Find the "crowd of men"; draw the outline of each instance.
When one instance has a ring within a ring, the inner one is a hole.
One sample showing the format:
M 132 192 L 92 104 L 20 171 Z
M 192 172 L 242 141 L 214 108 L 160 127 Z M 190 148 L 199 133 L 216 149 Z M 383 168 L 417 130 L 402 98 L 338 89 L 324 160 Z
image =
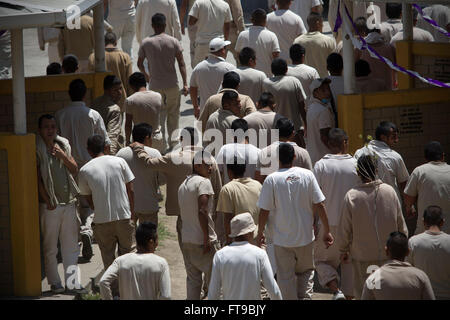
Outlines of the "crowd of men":
M 68 89 L 71 103 L 53 114 L 40 116 L 37 149 L 41 226 L 47 279 L 54 293 L 69 291 L 83 292 L 84 288 L 68 288 L 69 267 L 77 264 L 80 239 L 84 259 L 91 260 L 93 240 L 99 245 L 105 272 L 100 282 L 102 299 L 171 299 L 170 266 L 165 259 L 155 254 L 158 243 L 158 216 L 163 195 L 160 187 L 165 185 L 165 214 L 177 217 L 177 236 L 186 271 L 186 299 L 312 299 L 315 273 L 319 284 L 333 293 L 333 299 L 450 299 L 450 223 L 450 166 L 445 162 L 443 148 L 439 142 L 431 141 L 424 146 L 425 163 L 409 174 L 402 157 L 394 148 L 399 139 L 399 131 L 395 123 L 383 121 L 377 126 L 374 139 L 350 156 L 348 135 L 338 125 L 337 95 L 343 94 L 342 70 L 344 65 L 335 38 L 324 35 L 320 1 L 308 1 L 276 0 L 273 13 L 259 8 L 252 13 L 252 26 L 245 30 L 240 0 L 183 0 L 179 16 L 174 0 L 108 1 L 106 8 L 111 29 L 105 33 L 106 67 L 114 74 L 104 77 L 104 94 L 86 106 L 87 85 L 80 79 L 73 80 Z M 71 73 L 94 69 L 93 45 L 85 34 L 92 34 L 92 18 L 87 15 L 82 17 L 81 30 L 60 30 L 58 45 L 62 66 L 53 60 L 47 69 L 48 74 Z M 392 70 L 381 71 L 377 60 L 357 51 L 355 64 L 358 92 L 395 89 L 396 81 Z M 367 30 L 365 17 L 357 19 L 358 32 L 388 54 L 396 40 L 402 39 L 399 4 L 386 4 L 387 20 L 377 29 Z M 190 95 L 197 123 L 195 127 L 179 128 L 181 94 Z M 187 10 L 192 72 L 189 84 L 180 42 Z M 131 46 L 135 31 L 139 46 L 137 66 L 141 72 L 132 72 Z M 57 268 L 58 241 L 65 270 L 65 284 L 61 281 Z M 424 35 L 432 40 L 426 31 L 414 27 L 414 38 Z M 229 49 L 237 61 L 235 65 L 226 61 Z M 176 65 L 184 83 L 179 86 Z M 122 51 L 116 46 L 121 37 Z

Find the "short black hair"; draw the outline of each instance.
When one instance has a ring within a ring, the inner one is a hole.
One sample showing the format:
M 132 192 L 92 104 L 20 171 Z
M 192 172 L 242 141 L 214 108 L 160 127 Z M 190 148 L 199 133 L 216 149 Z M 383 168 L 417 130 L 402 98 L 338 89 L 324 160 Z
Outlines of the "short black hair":
M 295 129 L 293 121 L 285 117 L 278 119 L 275 125 L 275 129 L 278 129 L 279 131 L 279 137 L 282 138 L 286 138 L 291 136 Z
M 290 57 L 293 62 L 300 62 L 305 54 L 306 52 L 305 48 L 303 46 L 299 44 L 294 44 L 290 47 L 289 51 Z
M 195 145 L 196 140 L 199 140 L 197 139 L 196 139 L 198 135 L 197 131 L 192 127 L 186 127 L 182 129 L 180 135 L 181 135 L 181 139 L 183 139 L 183 137 L 189 138 L 190 142 L 190 145 Z
M 323 19 L 321 14 L 320 14 L 316 12 L 310 12 L 308 16 L 307 17 L 307 24 L 310 29 L 315 27 L 315 24 L 319 21 Z
M 255 50 L 249 47 L 245 47 L 240 51 L 239 56 L 239 60 L 241 65 L 245 65 L 245 66 L 249 64 L 250 59 L 256 60 L 256 54 Z
M 377 127 L 375 132 L 375 136 L 376 140 L 381 140 L 381 136 L 383 135 L 387 137 L 390 133 L 390 131 L 392 128 L 394 132 L 398 132 L 398 128 L 397 127 L 394 123 L 387 121 L 382 121 Z
M 154 223 L 147 221 L 145 222 L 139 223 L 139 225 L 136 229 L 135 237 L 137 246 L 144 248 L 146 248 L 150 240 L 153 240 L 155 243 L 157 239 L 157 227 Z
M 390 253 L 390 257 L 393 259 L 398 260 L 403 260 L 408 254 L 408 240 L 407 236 L 403 233 L 398 231 L 393 231 L 395 232 L 391 232 L 387 241 L 386 246 L 388 249 Z
M 345 140 L 348 140 L 348 136 L 346 132 L 343 129 L 339 128 L 333 128 L 329 131 L 328 136 L 328 143 L 330 147 L 334 147 L 338 148 L 341 147 L 341 146 Z
M 71 73 L 75 73 L 78 69 L 78 59 L 75 55 L 71 54 L 69 54 L 63 57 L 62 65 L 62 69 L 66 74 Z
M 443 158 L 444 153 L 443 149 L 441 145 L 438 141 L 431 141 L 426 144 L 424 150 L 424 155 L 426 160 L 429 161 L 439 161 Z
M 237 99 L 239 95 L 238 94 L 237 92 L 229 90 L 225 91 L 224 92 L 222 98 L 222 106 L 225 106 L 223 105 L 228 104 Z
M 251 18 L 255 24 L 260 24 L 266 21 L 267 15 L 266 11 L 264 9 L 260 8 L 257 8 L 259 9 L 255 9 L 252 13 Z
M 423 218 L 426 225 L 430 227 L 431 226 L 440 226 L 443 221 L 443 216 L 441 207 L 437 206 L 428 206 L 424 211 Z
M 367 180 L 374 181 L 376 177 L 376 166 L 372 156 L 368 155 L 361 155 L 357 160 L 357 170 L 360 175 L 365 179 Z
M 295 153 L 293 146 L 288 143 L 280 143 L 278 148 L 279 160 L 282 165 L 288 165 L 292 163 L 294 159 Z
M 368 62 L 362 59 L 360 59 L 355 62 L 355 76 L 358 77 L 368 76 L 371 72 L 370 66 Z
M 213 157 L 207 150 L 206 152 L 204 148 L 202 148 L 202 149 L 196 152 L 192 160 L 193 171 L 195 174 L 195 169 L 194 165 L 197 164 L 201 164 L 204 162 L 211 165 Z
M 117 43 L 117 37 L 115 33 L 113 32 L 106 32 L 105 36 L 104 37 L 105 45 L 112 44 L 112 45 L 116 45 Z
M 272 93 L 268 92 L 263 92 L 260 97 L 258 102 L 258 106 L 259 108 L 263 108 L 269 106 L 273 106 L 275 103 L 275 99 Z
M 342 56 L 338 53 L 331 53 L 327 58 L 327 70 L 328 70 L 333 73 L 341 73 L 343 69 L 343 60 Z
M 243 177 L 246 169 L 245 159 L 243 164 L 242 161 L 243 163 L 242 159 L 238 159 L 235 155 L 232 162 L 226 164 L 227 168 L 227 169 L 232 171 L 234 176 L 240 178 L 238 177 Z
M 386 14 L 389 19 L 398 19 L 401 17 L 402 11 L 402 4 L 400 3 L 386 3 Z
M 288 69 L 287 63 L 284 59 L 280 58 L 277 58 L 273 60 L 271 64 L 271 69 L 272 73 L 276 76 L 284 75 L 287 73 Z
M 140 143 L 144 143 L 146 137 L 150 136 L 151 138 L 152 132 L 152 127 L 150 124 L 146 123 L 141 123 L 134 125 L 132 132 L 133 141 L 139 142 Z
M 120 79 L 114 75 L 106 75 L 103 82 L 103 86 L 104 90 L 108 90 L 112 88 L 113 86 L 120 85 L 122 84 Z
M 166 26 L 166 18 L 164 14 L 160 13 L 157 13 L 153 15 L 151 19 L 152 25 L 160 27 L 162 27 Z
M 38 128 L 41 128 L 42 127 L 42 123 L 44 119 L 51 120 L 52 120 L 52 119 L 56 121 L 55 117 L 53 115 L 49 114 L 43 114 L 45 115 L 41 115 L 38 120 Z
M 362 34 L 367 34 L 369 29 L 368 29 L 367 25 L 367 21 L 366 18 L 361 16 L 362 17 L 358 17 L 355 21 L 355 28 L 357 33 L 361 35 Z
M 230 72 L 225 73 L 223 77 L 222 88 L 235 89 L 237 88 L 240 82 L 240 78 L 239 74 L 233 71 L 228 71 Z
M 248 129 L 248 124 L 246 120 L 241 118 L 239 118 L 232 121 L 231 128 L 231 129 L 235 131 L 240 129 L 247 133 Z
M 105 144 L 105 140 L 103 136 L 99 135 L 94 135 L 90 137 L 89 137 L 87 142 L 87 146 L 88 150 L 92 152 L 95 155 L 97 155 L 103 152 L 104 152 Z
M 134 72 L 129 78 L 129 84 L 132 88 L 136 90 L 143 87 L 146 87 L 147 83 L 144 74 L 140 72 Z
M 69 87 L 69 95 L 71 99 L 71 101 L 82 101 L 84 98 L 86 94 L 87 90 L 85 83 L 82 79 L 76 79 L 72 81 L 71 80 Z
M 46 75 L 53 75 L 62 74 L 62 67 L 60 63 L 54 62 L 48 65 L 46 69 Z

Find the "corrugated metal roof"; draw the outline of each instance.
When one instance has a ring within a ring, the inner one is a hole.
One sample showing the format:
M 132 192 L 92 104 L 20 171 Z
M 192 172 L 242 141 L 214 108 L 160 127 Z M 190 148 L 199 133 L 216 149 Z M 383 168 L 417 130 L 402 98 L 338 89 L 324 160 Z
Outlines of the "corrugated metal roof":
M 43 26 L 47 26 L 60 27 L 66 24 L 69 14 L 67 14 L 67 9 L 71 6 L 76 5 L 80 10 L 80 15 L 85 13 L 98 4 L 104 2 L 101 0 L 0 0 L 0 30 L 5 29 L 28 28 Z

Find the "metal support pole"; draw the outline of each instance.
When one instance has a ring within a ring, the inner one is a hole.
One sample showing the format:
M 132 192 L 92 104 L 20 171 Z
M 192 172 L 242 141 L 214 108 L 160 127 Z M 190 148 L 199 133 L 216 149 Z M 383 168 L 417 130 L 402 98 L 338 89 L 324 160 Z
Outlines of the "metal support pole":
M 413 39 L 413 18 L 412 5 L 407 3 L 402 3 L 402 13 L 403 33 L 403 40 L 408 41 L 412 41 Z
M 355 68 L 354 51 L 352 43 L 350 36 L 346 34 L 346 30 L 352 30 L 351 24 L 345 12 L 344 6 L 341 4 L 341 16 L 343 19 L 343 23 L 344 25 L 342 30 L 343 38 L 343 67 L 344 89 L 344 94 L 355 94 Z M 352 8 L 353 3 L 349 1 L 343 2 L 346 3 L 351 15 L 353 14 L 353 6 Z
M 105 59 L 105 53 L 104 30 L 104 10 L 103 3 L 102 1 L 94 8 L 93 13 L 94 24 L 95 46 L 95 72 L 106 72 Z
M 24 66 L 23 39 L 23 29 L 15 29 L 11 31 L 11 45 L 12 73 L 13 95 L 13 103 L 14 125 L 14 133 L 17 135 L 27 135 L 26 120 L 26 98 L 25 89 Z

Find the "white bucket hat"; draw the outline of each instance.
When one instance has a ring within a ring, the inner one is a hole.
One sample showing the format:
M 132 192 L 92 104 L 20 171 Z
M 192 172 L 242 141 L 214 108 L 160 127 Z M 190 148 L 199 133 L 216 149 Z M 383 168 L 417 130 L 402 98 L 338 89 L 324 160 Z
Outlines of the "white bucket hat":
M 229 235 L 230 238 L 234 238 L 243 235 L 250 233 L 255 231 L 256 227 L 253 218 L 251 214 L 247 212 L 248 213 L 244 213 L 236 215 L 231 221 L 230 226 L 231 224 L 231 232 Z

